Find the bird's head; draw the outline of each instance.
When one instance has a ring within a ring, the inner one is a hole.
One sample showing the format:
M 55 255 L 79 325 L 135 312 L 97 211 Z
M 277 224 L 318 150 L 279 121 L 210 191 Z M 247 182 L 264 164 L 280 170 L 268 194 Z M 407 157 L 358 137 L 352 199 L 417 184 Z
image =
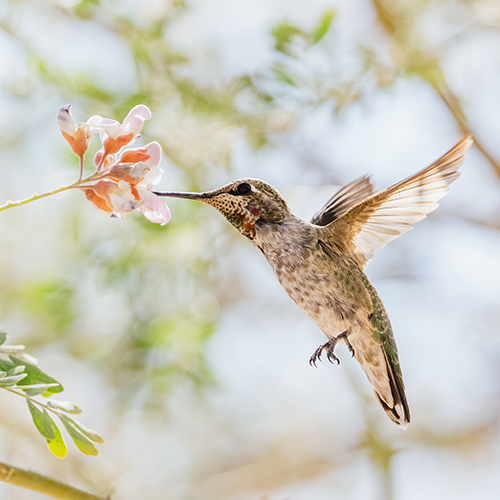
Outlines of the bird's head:
M 213 206 L 237 229 L 245 236 L 251 239 L 255 239 L 255 224 L 259 221 L 271 223 L 277 223 L 283 220 L 291 212 L 286 202 L 277 190 L 269 184 L 258 179 L 247 178 L 234 181 L 218 189 L 202 193 L 166 192 L 155 192 L 156 195 L 197 200 Z

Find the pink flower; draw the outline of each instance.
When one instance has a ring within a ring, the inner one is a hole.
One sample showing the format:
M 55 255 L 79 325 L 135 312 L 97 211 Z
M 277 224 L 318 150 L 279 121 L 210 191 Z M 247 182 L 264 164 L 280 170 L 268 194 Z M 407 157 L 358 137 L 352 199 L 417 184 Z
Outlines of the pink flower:
M 125 150 L 121 156 L 120 161 L 112 166 L 106 176 L 117 181 L 124 180 L 128 182 L 132 185 L 136 185 L 146 177 L 151 178 L 148 172 L 153 171 L 162 174 L 160 169 L 155 169 L 160 162 L 162 153 L 160 145 L 156 142 L 151 142 L 143 148 Z
M 88 148 L 89 143 L 93 137 L 92 131 L 87 123 L 76 124 L 71 114 L 71 105 L 67 105 L 67 106 L 60 108 L 57 118 L 59 128 L 63 136 L 69 144 L 75 154 L 81 158 L 84 156 Z
M 70 105 L 60 109 L 58 116 L 59 128 L 73 150 L 80 158 L 80 179 L 74 186 L 83 191 L 86 197 L 96 209 L 116 217 L 122 218 L 127 214 L 139 208 L 150 221 L 164 225 L 170 220 L 170 211 L 161 199 L 150 191 L 159 181 L 163 172 L 158 166 L 162 156 L 161 146 L 156 142 L 152 142 L 141 148 L 129 149 L 118 155 L 123 147 L 132 143 L 141 131 L 145 120 L 152 118 L 150 110 L 144 105 L 134 106 L 122 123 L 96 115 L 92 116 L 87 122 L 76 125 L 70 113 Z M 94 133 L 99 133 L 103 146 L 95 155 L 94 162 L 97 168 L 96 172 L 82 182 L 83 158 Z
M 168 208 L 164 202 L 157 196 L 150 192 L 154 184 L 158 181 L 163 171 L 157 167 L 150 169 L 147 166 L 148 171 L 146 175 L 138 180 L 133 184 L 126 180 L 113 180 L 105 179 L 98 181 L 94 186 L 83 186 L 79 188 L 85 192 L 85 196 L 91 201 L 95 208 L 110 214 L 114 217 L 122 218 L 127 214 L 139 208 L 149 221 L 165 225 L 170 219 L 170 213 Z M 145 164 L 140 163 L 131 165 L 132 170 L 135 168 L 141 170 Z
M 116 120 L 104 118 L 98 115 L 91 116 L 87 122 L 92 132 L 99 133 L 103 147 L 105 156 L 119 152 L 122 148 L 130 143 L 135 139 L 142 129 L 144 121 L 151 118 L 151 112 L 147 106 L 143 105 L 136 105 L 129 113 L 121 124 Z

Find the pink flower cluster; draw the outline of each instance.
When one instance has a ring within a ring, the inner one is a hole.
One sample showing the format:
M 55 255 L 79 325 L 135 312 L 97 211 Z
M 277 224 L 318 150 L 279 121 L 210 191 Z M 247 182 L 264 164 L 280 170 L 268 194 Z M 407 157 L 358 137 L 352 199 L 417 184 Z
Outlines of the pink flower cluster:
M 116 217 L 120 218 L 137 209 L 141 210 L 148 220 L 165 225 L 170 220 L 170 212 L 164 202 L 150 190 L 158 183 L 163 172 L 158 166 L 160 162 L 162 153 L 161 146 L 156 142 L 152 142 L 141 148 L 122 150 L 127 146 L 131 145 L 139 135 L 145 120 L 151 119 L 151 112 L 148 107 L 141 105 L 136 106 L 131 110 L 122 123 L 96 115 L 89 118 L 86 123 L 76 124 L 70 112 L 71 105 L 60 108 L 57 119 L 59 128 L 75 154 L 80 158 L 81 171 L 79 180 L 75 186 L 82 191 L 95 208 Z M 98 133 L 103 147 L 95 154 L 94 161 L 97 170 L 93 175 L 82 181 L 83 158 L 94 135 Z

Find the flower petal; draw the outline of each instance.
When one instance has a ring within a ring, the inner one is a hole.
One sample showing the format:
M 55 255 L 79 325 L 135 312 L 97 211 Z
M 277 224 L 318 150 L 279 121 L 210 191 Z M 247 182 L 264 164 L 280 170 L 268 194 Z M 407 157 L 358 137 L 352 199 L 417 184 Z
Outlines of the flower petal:
M 147 106 L 143 105 L 137 105 L 127 115 L 122 124 L 115 120 L 106 118 L 96 114 L 88 119 L 87 123 L 92 132 L 99 133 L 106 155 L 110 154 L 114 154 L 120 151 L 123 147 L 132 142 L 143 128 L 144 121 L 151 118 L 151 112 Z
M 161 159 L 162 153 L 160 144 L 155 141 L 148 144 L 144 148 L 129 149 L 123 152 L 121 156 L 120 163 L 136 163 L 141 162 L 145 163 L 148 167 L 156 167 L 159 163 Z
M 117 194 L 110 194 L 110 199 L 113 206 L 113 213 L 118 214 L 126 214 L 131 212 L 138 208 L 143 204 L 143 200 L 131 200 L 124 196 Z
M 113 135 L 112 138 L 116 139 L 122 136 L 127 136 L 131 135 L 133 139 L 139 134 L 143 127 L 145 120 L 151 119 L 151 112 L 147 106 L 143 105 L 137 105 L 130 111 L 124 120 L 118 132 Z
M 154 141 L 144 146 L 150 156 L 149 160 L 144 161 L 150 168 L 157 167 L 161 160 L 162 156 L 162 149 L 159 143 Z
M 112 166 L 108 173 L 106 175 L 111 179 L 118 181 L 122 180 L 127 182 L 131 185 L 135 185 L 139 183 L 146 175 L 149 171 L 149 167 L 144 163 L 121 163 L 121 162 Z
M 131 185 L 124 181 L 121 181 L 117 183 L 110 180 L 101 180 L 94 186 L 94 190 L 101 196 L 106 198 L 112 209 L 113 213 L 117 215 L 130 213 L 144 203 L 142 199 L 136 200 L 132 192 Z
M 77 126 L 70 112 L 71 105 L 60 108 L 57 118 L 58 125 L 64 138 L 69 144 L 74 153 L 81 158 L 84 156 L 88 148 L 88 145 L 93 137 L 92 131 L 91 131 L 89 126 L 85 123 L 78 124 Z
M 141 105 L 136 105 L 128 114 L 124 120 L 124 125 L 130 117 L 135 116 L 139 117 L 144 121 L 151 119 L 152 114 L 150 110 L 146 105 L 140 104 Z
M 97 210 L 103 211 L 107 213 L 112 213 L 113 209 L 111 203 L 107 194 L 101 191 L 99 194 L 96 190 L 94 185 L 93 187 L 84 187 L 80 188 L 84 193 L 86 197 L 92 204 Z
M 144 177 L 138 184 L 138 186 L 149 191 L 153 188 L 153 186 L 159 183 L 161 179 L 162 173 L 163 175 L 163 170 L 158 167 L 155 167 L 150 169 Z
M 103 144 L 108 136 L 112 136 L 118 132 L 121 126 L 119 122 L 115 120 L 111 119 L 105 118 L 99 115 L 93 115 L 86 121 L 93 133 L 98 133 Z
M 170 219 L 170 212 L 166 204 L 157 196 L 149 191 L 145 191 L 144 198 L 144 202 L 139 208 L 147 219 L 154 223 L 160 223 L 162 226 L 168 223 Z M 142 190 L 139 189 L 139 192 L 143 195 Z
M 108 137 L 103 143 L 104 149 L 106 155 L 118 153 L 121 149 L 134 141 L 135 137 L 131 132 L 127 135 L 119 135 L 115 138 Z
M 113 181 L 104 179 L 97 182 L 92 188 L 97 194 L 103 198 L 108 199 L 109 193 L 114 191 L 119 190 L 117 183 Z
M 103 162 L 102 162 L 104 153 L 105 153 L 104 148 L 102 148 L 98 151 L 97 151 L 94 157 L 94 163 L 99 171 L 104 171 L 108 169 L 109 167 L 115 163 L 116 159 L 115 155 L 107 155 Z
M 57 118 L 58 125 L 60 130 L 68 135 L 72 136 L 76 133 L 77 128 L 76 124 L 70 112 L 71 108 L 71 104 L 66 105 L 68 106 L 61 107 L 58 113 Z

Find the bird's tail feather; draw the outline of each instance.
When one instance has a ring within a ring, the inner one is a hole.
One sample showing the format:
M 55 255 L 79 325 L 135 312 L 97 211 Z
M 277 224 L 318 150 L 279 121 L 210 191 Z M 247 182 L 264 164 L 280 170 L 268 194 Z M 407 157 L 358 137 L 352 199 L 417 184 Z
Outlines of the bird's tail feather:
M 400 370 L 395 370 L 393 365 L 389 360 L 385 352 L 384 353 L 391 394 L 393 399 L 393 403 L 390 407 L 379 394 L 375 388 L 374 391 L 381 405 L 391 420 L 405 430 L 410 421 L 410 413 L 408 403 L 406 399 L 405 390 Z
M 387 335 L 382 343 L 372 337 L 372 332 L 364 332 L 360 330 L 353 330 L 348 338 L 354 352 L 354 356 L 361 366 L 373 388 L 376 395 L 381 405 L 391 420 L 404 429 L 410 421 L 409 407 L 406 398 L 402 374 L 399 363 L 396 345 L 392 336 Z

